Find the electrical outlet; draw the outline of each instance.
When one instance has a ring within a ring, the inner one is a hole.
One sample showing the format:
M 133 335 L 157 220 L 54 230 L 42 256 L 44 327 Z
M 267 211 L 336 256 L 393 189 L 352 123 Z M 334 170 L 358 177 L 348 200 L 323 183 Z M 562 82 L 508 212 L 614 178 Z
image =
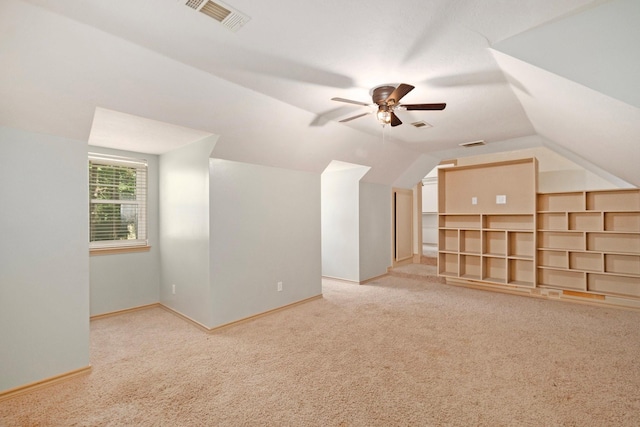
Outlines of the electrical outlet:
M 283 284 L 280 280 L 278 283 L 277 281 L 277 291 L 280 292 L 283 290 Z
M 172 294 L 175 295 L 176 293 L 176 285 L 174 284 L 172 284 Z
M 506 195 L 496 195 L 496 204 L 507 204 Z
M 472 197 L 471 200 L 471 204 L 473 205 L 477 205 L 478 203 L 478 198 L 476 197 Z

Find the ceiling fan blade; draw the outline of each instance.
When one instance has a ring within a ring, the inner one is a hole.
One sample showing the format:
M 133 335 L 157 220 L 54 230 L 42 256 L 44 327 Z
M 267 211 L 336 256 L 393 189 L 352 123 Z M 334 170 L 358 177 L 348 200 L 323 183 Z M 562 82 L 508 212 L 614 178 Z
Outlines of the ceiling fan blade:
M 368 106 L 371 104 L 358 101 L 351 100 L 337 97 L 333 97 L 335 98 L 331 98 L 331 100 L 341 102 L 347 103 L 364 106 Z
M 365 112 L 367 113 L 364 113 L 347 118 L 339 121 L 341 123 L 347 122 L 364 116 L 367 115 L 372 114 L 369 112 Z
M 399 106 L 407 110 L 444 110 L 446 106 L 446 103 L 434 103 L 430 104 L 403 104 Z
M 414 89 L 414 86 L 402 83 L 387 97 L 386 101 L 387 105 L 395 105 L 399 103 L 400 99 L 404 97 L 409 92 Z
M 397 126 L 402 124 L 402 122 L 392 110 L 391 114 L 391 118 L 390 125 L 393 127 Z

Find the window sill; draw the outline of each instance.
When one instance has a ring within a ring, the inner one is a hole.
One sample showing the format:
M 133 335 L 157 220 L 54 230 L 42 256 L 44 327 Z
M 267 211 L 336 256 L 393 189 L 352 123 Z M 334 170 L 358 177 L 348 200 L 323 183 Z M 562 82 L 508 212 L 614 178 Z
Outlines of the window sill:
M 91 248 L 89 251 L 91 256 L 103 255 L 122 254 L 127 253 L 146 252 L 150 251 L 151 247 L 152 246 L 147 245 L 143 246 L 116 247 L 100 248 Z

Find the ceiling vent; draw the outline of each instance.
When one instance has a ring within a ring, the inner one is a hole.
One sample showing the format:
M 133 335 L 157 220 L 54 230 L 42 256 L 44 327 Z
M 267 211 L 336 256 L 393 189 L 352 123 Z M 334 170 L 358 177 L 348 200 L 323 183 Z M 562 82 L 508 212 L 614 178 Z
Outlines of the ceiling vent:
M 205 0 L 188 0 L 185 5 L 196 10 L 200 7 Z
M 237 10 L 224 3 L 219 1 L 203 0 L 186 0 L 185 5 L 210 17 L 223 24 L 225 27 L 234 32 L 238 31 L 244 24 L 248 22 L 251 18 Z
M 464 143 L 460 143 L 459 146 L 468 148 L 477 146 L 486 145 L 484 140 L 479 140 L 477 141 L 468 142 Z
M 411 123 L 411 125 L 417 128 L 422 128 L 424 129 L 433 127 L 432 126 L 432 125 L 424 121 L 417 121 L 419 122 L 415 122 Z

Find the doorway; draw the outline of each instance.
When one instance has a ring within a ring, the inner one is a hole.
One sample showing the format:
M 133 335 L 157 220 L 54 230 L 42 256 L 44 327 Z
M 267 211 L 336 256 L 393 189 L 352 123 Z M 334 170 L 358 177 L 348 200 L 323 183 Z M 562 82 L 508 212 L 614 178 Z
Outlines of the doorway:
M 394 265 L 413 258 L 413 191 L 405 189 L 393 189 L 393 198 L 392 203 L 393 213 L 393 259 Z

